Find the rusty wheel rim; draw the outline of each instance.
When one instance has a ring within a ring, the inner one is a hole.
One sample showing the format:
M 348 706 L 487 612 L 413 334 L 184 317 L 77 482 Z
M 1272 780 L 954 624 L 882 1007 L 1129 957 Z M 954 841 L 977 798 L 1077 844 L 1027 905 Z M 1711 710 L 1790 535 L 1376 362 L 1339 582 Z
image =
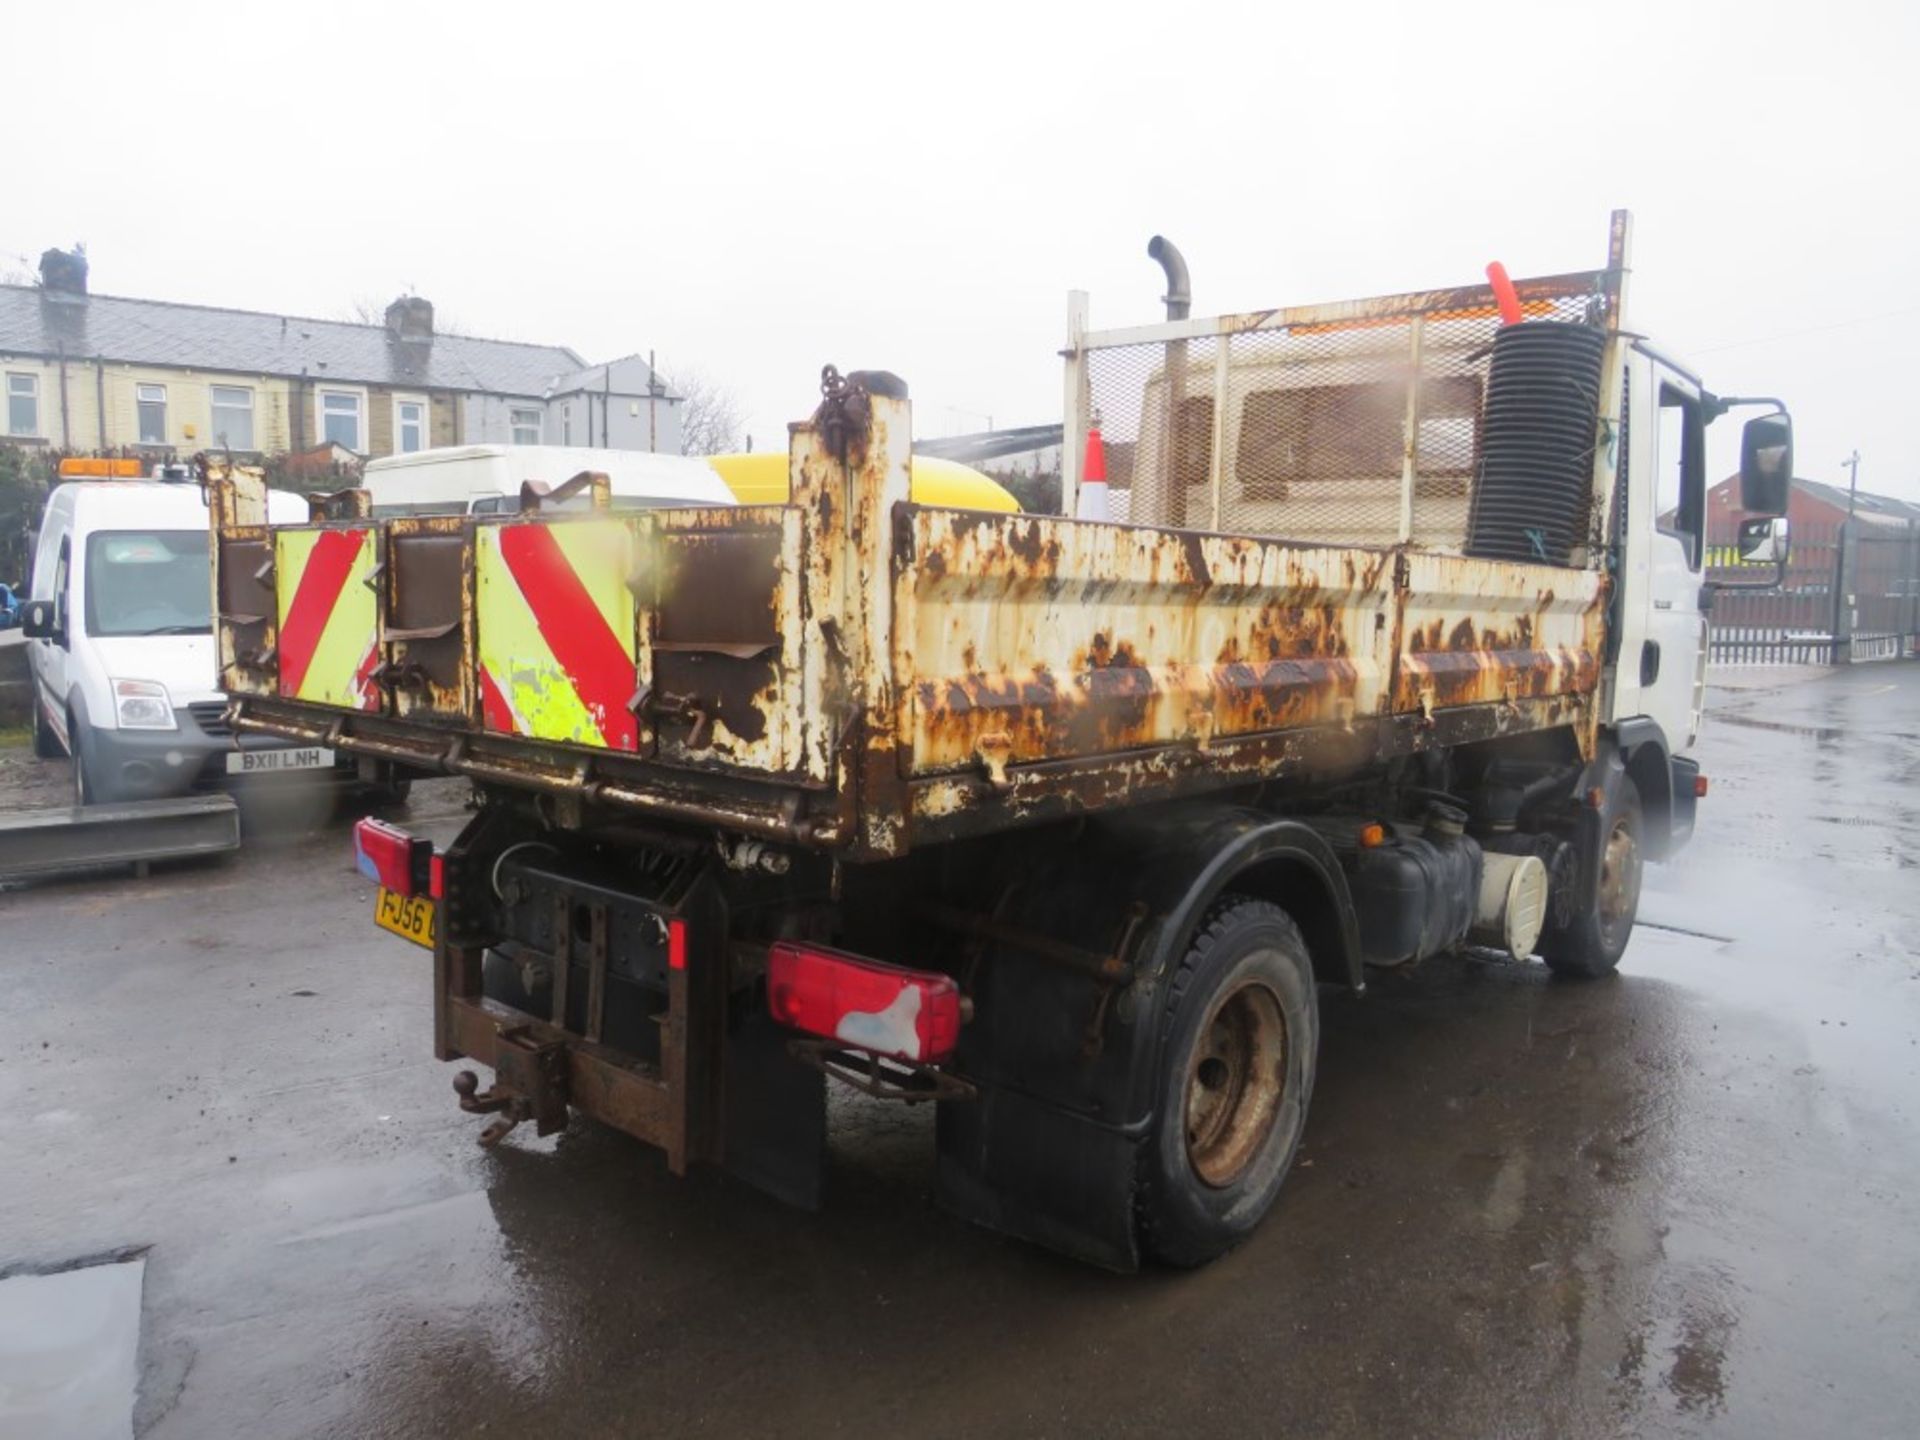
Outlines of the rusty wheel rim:
M 1263 982 L 1249 980 L 1223 997 L 1204 1026 L 1189 1067 L 1184 1108 L 1187 1151 L 1194 1172 L 1205 1183 L 1218 1189 L 1232 1183 L 1247 1169 L 1276 1125 L 1284 1092 L 1287 1039 L 1284 1017 L 1277 994 Z
M 1641 868 L 1637 844 L 1631 827 L 1624 818 L 1616 823 L 1609 835 L 1603 852 L 1598 891 L 1599 909 L 1602 925 L 1610 937 L 1616 932 L 1619 925 L 1635 913 L 1641 876 Z

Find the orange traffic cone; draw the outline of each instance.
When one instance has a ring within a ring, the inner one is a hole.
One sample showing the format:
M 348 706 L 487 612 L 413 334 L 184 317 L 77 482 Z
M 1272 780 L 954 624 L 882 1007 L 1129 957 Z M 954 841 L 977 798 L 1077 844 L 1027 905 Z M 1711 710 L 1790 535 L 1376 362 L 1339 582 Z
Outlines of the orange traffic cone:
M 1486 273 L 1493 291 L 1503 326 L 1519 324 L 1525 319 L 1524 310 L 1515 287 L 1502 263 L 1495 260 L 1487 265 Z
M 1088 430 L 1082 473 L 1080 480 L 1078 519 L 1106 521 L 1110 518 L 1109 496 L 1103 439 L 1097 417 Z

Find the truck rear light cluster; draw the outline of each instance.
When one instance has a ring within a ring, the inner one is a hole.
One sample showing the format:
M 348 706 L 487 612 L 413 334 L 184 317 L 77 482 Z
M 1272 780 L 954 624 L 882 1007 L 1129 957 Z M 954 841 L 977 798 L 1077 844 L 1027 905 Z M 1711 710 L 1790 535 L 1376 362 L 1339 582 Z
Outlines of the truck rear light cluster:
M 941 974 L 909 970 L 822 947 L 780 941 L 771 947 L 768 959 L 767 984 L 769 1008 L 776 1022 L 861 1050 L 906 1061 L 933 1063 L 949 1058 L 957 1046 L 963 1002 L 954 979 Z
M 433 882 L 438 878 L 439 866 L 430 840 L 411 836 L 396 827 L 374 818 L 363 818 L 354 827 L 355 865 L 359 872 L 388 890 L 409 897 L 438 892 Z

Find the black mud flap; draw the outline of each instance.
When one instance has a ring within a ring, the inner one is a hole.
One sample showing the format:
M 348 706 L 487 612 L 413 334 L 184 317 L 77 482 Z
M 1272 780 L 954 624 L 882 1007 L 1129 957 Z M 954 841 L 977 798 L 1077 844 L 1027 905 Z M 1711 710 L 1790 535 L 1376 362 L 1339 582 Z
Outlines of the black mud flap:
M 1669 762 L 1672 776 L 1670 830 L 1665 854 L 1673 855 L 1691 838 L 1695 828 L 1698 803 L 1696 784 L 1700 773 L 1699 761 L 1687 756 L 1673 756 Z
M 739 1179 L 791 1205 L 811 1211 L 821 1208 L 826 1158 L 826 1121 L 825 1076 L 791 1057 L 787 1047 L 789 1032 L 783 1031 L 764 1013 L 751 1013 L 728 1039 L 725 1081 L 725 1168 Z
M 946 1212 L 1008 1236 L 1045 1246 L 1074 1258 L 1123 1273 L 1139 1269 L 1133 1207 L 1138 1138 L 1050 1104 L 1009 1091 L 983 1088 L 975 1101 L 939 1107 L 936 1200 Z

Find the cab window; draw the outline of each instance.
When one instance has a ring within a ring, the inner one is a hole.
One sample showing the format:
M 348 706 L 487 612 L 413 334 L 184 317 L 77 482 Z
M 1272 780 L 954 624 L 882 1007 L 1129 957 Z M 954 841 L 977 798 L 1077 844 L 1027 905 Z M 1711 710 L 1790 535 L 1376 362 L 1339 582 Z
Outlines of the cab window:
M 1659 427 L 1655 476 L 1655 512 L 1659 529 L 1682 540 L 1690 569 L 1699 569 L 1702 557 L 1705 503 L 1704 415 L 1699 401 L 1672 386 L 1660 386 Z

